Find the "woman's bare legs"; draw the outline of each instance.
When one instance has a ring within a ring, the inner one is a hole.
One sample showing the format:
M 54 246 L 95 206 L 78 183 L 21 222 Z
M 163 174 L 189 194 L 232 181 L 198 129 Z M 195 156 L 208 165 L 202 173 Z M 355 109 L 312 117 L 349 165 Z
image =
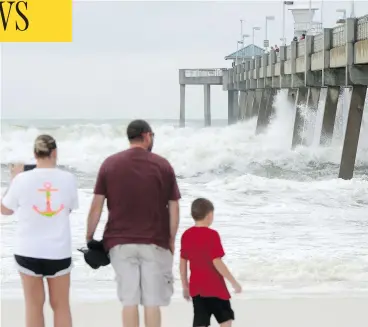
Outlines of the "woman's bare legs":
M 70 273 L 57 277 L 49 278 L 47 280 L 49 288 L 50 305 L 54 313 L 54 327 L 72 327 L 72 319 L 71 315 L 69 298 L 70 282 Z
M 43 309 L 45 301 L 45 296 L 44 285 L 42 277 L 38 277 L 26 275 L 27 274 L 20 273 L 21 278 L 23 287 L 25 301 L 26 317 L 26 327 L 45 327 Z

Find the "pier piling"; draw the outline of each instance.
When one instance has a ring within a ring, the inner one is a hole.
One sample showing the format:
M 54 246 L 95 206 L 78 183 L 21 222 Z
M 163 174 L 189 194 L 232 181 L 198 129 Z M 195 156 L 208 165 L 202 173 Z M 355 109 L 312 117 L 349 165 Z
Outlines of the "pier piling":
M 340 87 L 336 86 L 329 86 L 327 89 L 323 117 L 321 134 L 320 141 L 320 145 L 329 145 L 331 141 L 333 134 L 335 121 L 338 102 L 339 97 Z
M 359 139 L 362 120 L 367 88 L 367 86 L 363 85 L 356 85 L 352 87 L 352 94 L 349 108 L 348 119 L 346 128 L 344 141 L 341 160 L 339 172 L 339 178 L 346 179 L 344 180 L 351 179 L 353 176 L 355 163 Z
M 303 135 L 302 135 L 304 123 L 304 118 L 302 114 L 302 112 L 305 108 L 307 100 L 307 96 L 308 90 L 306 87 L 300 87 L 297 91 L 296 97 L 295 110 L 295 115 L 294 126 L 292 142 L 292 147 L 293 149 L 297 146 L 302 144 L 303 139 Z
M 180 127 L 185 127 L 185 84 L 180 84 Z
M 247 92 L 245 91 L 240 91 L 239 100 L 239 120 L 244 120 L 246 117 L 246 100 Z
M 253 114 L 253 110 L 254 96 L 255 91 L 251 90 L 250 89 L 247 93 L 246 98 L 246 119 L 248 119 L 252 118 Z
M 307 104 L 308 110 L 310 110 L 312 113 L 309 118 L 309 122 L 304 122 L 304 128 L 306 124 L 307 123 L 308 123 L 313 131 L 315 130 L 316 116 L 317 116 L 319 100 L 320 98 L 320 94 L 321 88 L 317 87 L 310 87 L 308 90 L 307 100 Z M 303 138 L 303 144 L 309 146 L 313 143 L 313 139 L 311 140 L 307 140 Z
M 252 117 L 257 116 L 259 112 L 260 103 L 261 103 L 262 94 L 262 90 L 256 90 L 255 93 L 254 97 L 252 113 Z
M 236 123 L 237 119 L 236 115 L 235 114 L 235 95 L 236 91 L 233 90 L 229 90 L 228 93 L 228 124 L 230 125 Z
M 256 134 L 259 134 L 263 132 L 267 126 L 267 122 L 266 124 L 267 118 L 267 105 L 271 91 L 271 89 L 267 88 L 262 91 L 262 95 L 258 114 L 256 130 Z
M 207 127 L 211 126 L 211 109 L 210 90 L 211 92 L 210 85 L 208 84 L 206 85 L 204 85 L 204 116 L 205 126 Z
M 264 89 L 262 94 L 258 116 L 257 122 L 256 133 L 257 134 L 263 133 L 266 129 L 270 121 L 271 116 L 273 111 L 273 105 L 274 99 L 277 93 L 275 89 L 267 88 L 269 89 Z

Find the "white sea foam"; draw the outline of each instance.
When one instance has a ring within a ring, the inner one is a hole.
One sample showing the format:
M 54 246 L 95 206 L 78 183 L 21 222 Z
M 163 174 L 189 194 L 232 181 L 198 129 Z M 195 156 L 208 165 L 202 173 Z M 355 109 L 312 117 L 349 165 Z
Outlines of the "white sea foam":
M 313 141 L 311 147 L 300 147 L 295 150 L 290 150 L 293 125 L 293 109 L 286 100 L 286 94 L 282 93 L 276 99 L 277 114 L 265 134 L 255 136 L 255 119 L 232 126 L 206 128 L 190 127 L 179 129 L 169 124 L 155 123 L 155 151 L 169 159 L 175 168 L 183 197 L 180 233 L 192 223 L 189 214 L 190 203 L 196 196 L 207 196 L 215 202 L 216 212 L 214 227 L 219 230 L 227 253 L 226 260 L 244 285 L 248 296 L 256 296 L 260 293 L 283 295 L 287 294 L 306 293 L 358 292 L 368 294 L 368 225 L 367 220 L 368 194 L 368 115 L 365 111 L 357 157 L 356 176 L 353 180 L 345 181 L 336 179 L 341 155 L 342 139 L 346 122 L 346 106 L 339 106 L 336 122 L 335 136 L 330 147 L 318 147 L 322 113 L 321 102 L 317 113 L 311 114 L 306 111 L 303 116 L 310 122 L 304 131 L 304 136 Z M 74 248 L 83 245 L 85 221 L 91 197 L 94 175 L 103 159 L 110 154 L 128 147 L 125 135 L 126 124 L 87 124 L 71 125 L 40 130 L 27 126 L 3 126 L 1 144 L 2 164 L 17 160 L 29 162 L 32 158 L 32 141 L 41 132 L 50 132 L 56 137 L 60 150 L 60 164 L 76 169 L 82 181 L 90 173 L 91 177 L 80 190 L 81 208 L 72 215 L 72 223 Z M 108 297 L 115 296 L 113 274 L 110 267 L 95 271 L 86 267 L 80 254 L 75 250 L 75 268 L 73 274 L 74 292 L 90 297 L 89 288 L 97 288 Z M 9 295 L 19 294 L 13 288 L 20 290 L 18 277 L 14 272 L 12 254 L 15 225 L 14 218 L 2 217 L 2 285 Z M 177 258 L 175 272 L 178 279 Z M 99 236 L 104 225 L 99 225 Z M 106 211 L 103 216 L 103 222 L 106 218 Z

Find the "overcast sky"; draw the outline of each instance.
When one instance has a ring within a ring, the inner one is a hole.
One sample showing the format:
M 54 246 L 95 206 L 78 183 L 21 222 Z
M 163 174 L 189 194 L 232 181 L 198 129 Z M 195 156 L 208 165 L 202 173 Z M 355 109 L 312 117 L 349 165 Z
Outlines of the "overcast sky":
M 255 43 L 261 46 L 265 35 L 265 15 L 275 15 L 277 20 L 269 23 L 268 36 L 272 44 L 279 44 L 282 36 L 282 1 L 257 1 L 236 2 L 164 2 L 82 1 L 74 3 L 73 16 L 73 43 L 32 44 L 2 44 L 2 118 L 9 118 L 152 118 L 177 118 L 179 114 L 178 68 L 201 68 L 228 67 L 231 63 L 224 61 L 225 56 L 236 50 L 236 42 L 240 34 L 240 19 L 245 19 L 244 32 L 250 34 L 252 26 L 259 26 L 263 29 L 255 33 Z M 187 118 L 203 118 L 203 88 L 199 86 L 187 87 Z M 336 13 L 336 9 L 345 8 L 350 15 L 350 1 L 325 1 L 323 14 L 325 27 L 332 27 L 341 14 Z M 227 114 L 227 95 L 217 86 L 211 88 L 212 113 L 214 118 L 225 118 Z M 355 1 L 355 12 L 358 16 L 368 14 L 368 1 Z M 288 12 L 286 18 L 288 40 L 292 39 L 293 27 L 292 15 Z M 308 1 L 295 1 L 299 6 L 304 5 L 308 7 Z M 312 7 L 321 7 L 321 1 L 315 1 Z M 320 12 L 316 12 L 315 20 L 320 20 Z

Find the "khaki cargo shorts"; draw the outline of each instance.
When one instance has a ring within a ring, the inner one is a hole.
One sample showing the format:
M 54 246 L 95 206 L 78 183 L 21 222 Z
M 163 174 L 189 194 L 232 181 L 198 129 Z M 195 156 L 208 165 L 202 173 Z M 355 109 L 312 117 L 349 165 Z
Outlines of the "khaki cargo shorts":
M 141 244 L 126 244 L 114 246 L 109 252 L 111 263 L 116 274 L 117 290 L 118 297 L 124 306 L 129 306 L 141 304 L 145 306 L 165 306 L 169 305 L 173 292 L 173 276 L 172 272 L 173 258 L 171 251 L 152 244 L 151 245 Z

